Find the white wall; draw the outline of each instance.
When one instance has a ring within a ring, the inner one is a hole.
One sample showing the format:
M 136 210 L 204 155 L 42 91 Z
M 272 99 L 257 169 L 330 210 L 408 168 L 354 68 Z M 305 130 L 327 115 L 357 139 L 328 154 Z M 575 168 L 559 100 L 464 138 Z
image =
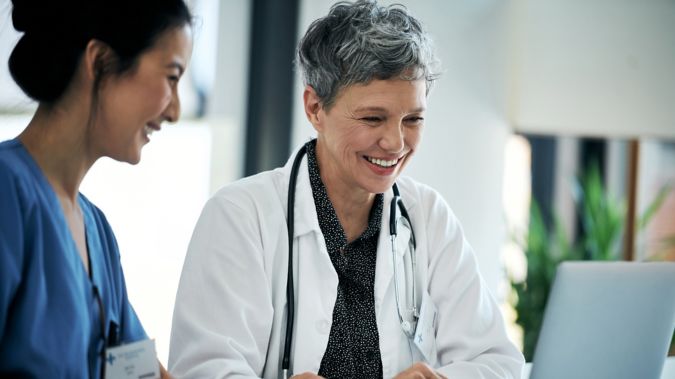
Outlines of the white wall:
M 12 50 L 21 36 L 13 27 L 11 17 L 12 3 L 8 0 L 0 0 L 0 113 L 32 113 L 36 105 L 27 97 L 23 93 L 13 80 L 9 71 L 8 62 Z
M 396 1 L 403 4 L 426 25 L 434 40 L 445 71 L 430 95 L 424 136 L 421 148 L 405 173 L 432 186 L 444 196 L 463 224 L 467 236 L 476 251 L 481 271 L 494 293 L 503 275 L 500 260 L 500 250 L 506 238 L 501 199 L 503 162 L 505 143 L 510 132 L 506 120 L 506 76 L 505 51 L 508 3 L 500 0 L 426 1 Z M 326 14 L 333 0 L 306 0 L 301 2 L 299 34 L 304 33 L 310 22 Z M 301 101 L 301 79 L 297 78 L 293 142 L 299 144 L 315 133 L 304 117 Z M 385 4 L 394 1 L 381 1 Z
M 249 41 L 252 1 L 246 0 L 230 0 L 226 1 L 218 1 L 218 16 L 216 20 L 218 28 L 215 58 L 216 58 L 211 97 L 206 111 L 213 137 L 211 165 L 211 174 L 210 193 L 214 193 L 224 185 L 242 176 L 245 145 L 245 134 L 249 73 L 248 67 L 250 52 Z M 214 2 L 218 0 L 202 0 L 208 3 Z
M 675 138 L 675 2 L 668 0 L 511 0 L 516 6 L 515 20 L 516 41 L 514 73 L 516 82 L 513 121 L 520 130 L 540 133 L 625 137 L 633 136 Z

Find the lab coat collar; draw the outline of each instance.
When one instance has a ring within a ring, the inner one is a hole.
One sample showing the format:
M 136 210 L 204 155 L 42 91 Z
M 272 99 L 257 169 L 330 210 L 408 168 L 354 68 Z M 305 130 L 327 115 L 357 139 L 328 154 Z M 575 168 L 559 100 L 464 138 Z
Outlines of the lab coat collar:
M 295 213 L 294 239 L 312 232 L 321 233 L 309 177 L 307 157 L 303 157 L 297 175 L 294 211 Z M 389 224 L 390 212 L 390 206 L 393 196 L 393 190 L 388 190 L 383 194 L 384 204 L 377 253 L 375 295 L 382 299 L 391 280 L 393 273 Z M 410 216 L 414 219 L 414 209 L 417 204 L 417 198 L 410 190 L 413 186 L 405 185 L 412 179 L 401 177 L 397 181 L 402 199 Z M 295 150 L 282 169 L 286 180 L 283 185 L 286 187 L 282 191 L 287 194 L 293 162 L 300 149 L 303 145 L 299 145 Z M 400 255 L 406 250 L 407 241 L 403 238 L 398 238 Z M 413 230 L 418 234 L 422 231 Z M 416 224 L 413 220 L 413 229 Z
M 295 214 L 294 221 L 294 238 L 296 238 L 312 232 L 320 232 L 317 214 L 310 183 L 308 168 L 307 158 L 303 157 L 297 173 L 294 210 Z M 282 169 L 286 180 L 284 189 L 282 189 L 282 193 L 288 194 L 288 186 L 293 163 L 298 152 L 304 144 L 296 148 L 296 149 Z
M 310 183 L 307 158 L 303 157 L 297 175 L 294 212 L 295 212 L 294 239 L 298 237 L 311 232 L 320 232 L 320 227 L 318 221 L 317 212 Z M 382 246 L 383 240 L 389 245 L 389 209 L 394 192 L 390 189 L 384 193 L 384 199 L 382 221 L 382 226 L 380 230 L 380 238 L 378 242 L 378 246 Z M 409 213 L 416 206 L 416 198 L 402 182 L 410 181 L 409 178 L 401 177 L 399 181 L 399 189 L 404 203 Z M 296 148 L 287 161 L 282 170 L 286 179 L 282 193 L 288 194 L 288 184 L 290 180 L 290 175 L 295 158 L 303 144 Z

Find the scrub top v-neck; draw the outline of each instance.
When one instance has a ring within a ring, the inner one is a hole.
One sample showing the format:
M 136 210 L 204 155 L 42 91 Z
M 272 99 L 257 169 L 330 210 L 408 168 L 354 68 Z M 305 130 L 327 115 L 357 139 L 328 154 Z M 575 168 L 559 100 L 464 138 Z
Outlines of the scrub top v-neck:
M 86 271 L 56 196 L 39 167 L 18 139 L 0 142 L 0 377 L 9 376 L 67 378 L 95 378 L 99 376 L 103 344 L 114 345 L 148 338 L 128 299 L 117 243 L 109 224 L 102 212 L 80 193 L 78 200 L 84 219 L 90 274 Z M 99 303 L 94 294 L 94 287 L 99 293 L 104 315 L 100 314 Z M 102 315 L 106 331 L 103 336 L 101 321 Z

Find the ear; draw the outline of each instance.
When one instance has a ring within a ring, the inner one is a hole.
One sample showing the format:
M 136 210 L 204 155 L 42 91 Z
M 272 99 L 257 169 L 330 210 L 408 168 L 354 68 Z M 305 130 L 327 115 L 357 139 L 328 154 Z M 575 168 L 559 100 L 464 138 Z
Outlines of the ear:
M 322 108 L 322 104 L 315 90 L 311 86 L 307 85 L 305 89 L 303 94 L 304 108 L 306 116 L 309 121 L 313 126 L 318 133 L 323 128 L 322 121 L 323 117 L 321 115 Z
M 102 79 L 105 73 L 109 72 L 114 62 L 115 53 L 109 45 L 101 41 L 93 39 L 88 42 L 84 52 L 83 61 L 86 78 L 94 83 Z

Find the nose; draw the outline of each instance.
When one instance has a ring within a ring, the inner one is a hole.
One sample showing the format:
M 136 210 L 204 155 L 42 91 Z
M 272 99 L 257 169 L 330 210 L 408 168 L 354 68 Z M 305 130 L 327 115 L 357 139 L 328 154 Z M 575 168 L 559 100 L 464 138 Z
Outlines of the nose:
M 180 115 L 180 102 L 177 90 L 173 90 L 171 100 L 167 106 L 164 113 L 164 117 L 167 121 L 171 122 L 175 122 L 179 119 Z
M 379 142 L 380 147 L 385 151 L 392 153 L 396 153 L 402 151 L 404 148 L 404 127 L 401 120 L 393 120 L 386 124 L 382 130 L 383 131 L 381 136 Z

